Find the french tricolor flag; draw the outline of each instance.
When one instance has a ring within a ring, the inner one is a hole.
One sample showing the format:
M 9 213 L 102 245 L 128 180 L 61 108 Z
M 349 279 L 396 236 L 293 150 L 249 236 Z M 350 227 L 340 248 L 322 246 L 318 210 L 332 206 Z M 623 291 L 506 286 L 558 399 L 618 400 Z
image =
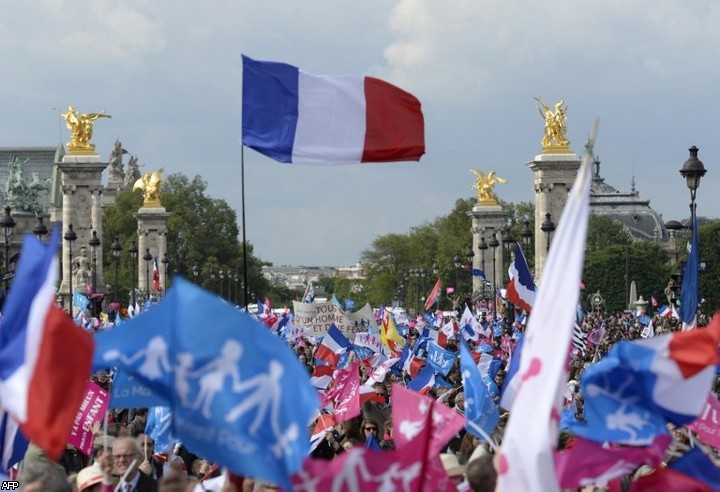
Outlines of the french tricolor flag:
M 314 355 L 315 358 L 326 362 L 333 367 L 337 366 L 340 356 L 344 353 L 351 347 L 351 343 L 349 341 L 335 325 L 332 325 L 318 347 Z
M 73 323 L 72 319 L 55 304 L 58 263 L 56 256 L 58 245 L 58 230 L 54 229 L 49 244 L 44 244 L 29 234 L 25 235 L 15 278 L 4 306 L 4 320 L 0 329 L 0 404 L 19 425 L 22 433 L 46 452 L 52 461 L 57 459 L 63 451 L 79 406 L 85 392 L 87 379 L 90 373 L 94 341 L 91 335 Z
M 377 78 L 352 75 L 315 75 L 285 63 L 257 61 L 243 55 L 243 91 L 242 140 L 243 144 L 279 162 L 310 164 L 342 164 L 369 162 L 418 161 L 425 151 L 424 136 L 424 122 L 420 103 L 412 94 Z
M 537 289 L 534 282 L 520 245 L 516 242 L 515 249 L 514 260 L 510 265 L 508 271 L 510 280 L 507 285 L 506 292 L 506 298 L 511 302 L 525 311 L 530 312 L 535 301 L 536 293 Z

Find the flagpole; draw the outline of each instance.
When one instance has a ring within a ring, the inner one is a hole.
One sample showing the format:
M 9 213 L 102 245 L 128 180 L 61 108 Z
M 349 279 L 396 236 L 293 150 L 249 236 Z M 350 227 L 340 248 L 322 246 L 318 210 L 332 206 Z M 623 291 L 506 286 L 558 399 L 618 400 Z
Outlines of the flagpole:
M 247 246 L 246 230 L 245 197 L 244 160 L 244 145 L 241 145 L 241 196 L 242 218 L 242 231 L 243 253 L 243 306 L 246 310 L 248 306 L 248 269 Z

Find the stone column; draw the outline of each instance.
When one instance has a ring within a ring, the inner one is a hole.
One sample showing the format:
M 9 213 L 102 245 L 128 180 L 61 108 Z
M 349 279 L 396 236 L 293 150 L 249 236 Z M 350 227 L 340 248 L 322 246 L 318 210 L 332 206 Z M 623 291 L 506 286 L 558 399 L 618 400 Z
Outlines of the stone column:
M 102 235 L 102 225 L 101 196 L 103 187 L 101 183 L 102 173 L 108 164 L 101 161 L 99 155 L 87 154 L 69 154 L 63 156 L 61 161 L 55 163 L 61 174 L 63 201 L 62 227 L 61 236 L 67 229 L 69 224 L 73 224 L 77 239 L 72 246 L 74 258 L 78 255 L 82 246 L 86 246 L 90 255 L 92 250 L 88 245 L 94 227 L 102 243 L 106 240 Z M 59 293 L 64 302 L 66 307 L 70 306 L 71 296 L 69 289 L 69 280 L 71 273 L 69 249 L 67 241 L 62 240 L 62 259 L 63 269 Z M 102 260 L 102 247 L 97 247 L 98 256 L 96 264 L 96 291 L 104 293 L 106 289 L 103 275 Z
M 570 152 L 561 154 L 541 154 L 535 157 L 535 160 L 526 164 L 534 173 L 535 209 L 535 279 L 536 283 L 540 282 L 547 255 L 548 244 L 546 234 L 540 229 L 546 218 L 546 213 L 550 212 L 552 221 L 558 226 L 570 190 L 574 182 L 581 163 L 576 154 Z
M 473 261 L 473 268 L 482 269 L 484 264 L 486 279 L 497 287 L 504 287 L 504 275 L 505 267 L 503 259 L 503 251 L 502 240 L 503 228 L 507 214 L 500 205 L 476 205 L 469 214 L 472 218 L 472 224 L 473 250 L 474 254 Z M 487 244 L 494 233 L 500 244 L 493 255 L 493 248 L 489 248 L 483 252 L 478 249 L 482 236 Z M 483 278 L 473 276 L 473 291 L 479 291 L 482 286 Z M 495 260 L 493 273 L 493 256 Z
M 134 216 L 138 222 L 138 254 L 139 290 L 145 292 L 148 285 L 150 289 L 149 295 L 157 295 L 153 285 L 153 263 L 151 262 L 148 269 L 143 257 L 148 249 L 153 259 L 157 258 L 160 277 L 160 293 L 164 293 L 166 289 L 165 282 L 165 277 L 161 261 L 167 252 L 167 221 L 171 214 L 165 211 L 164 207 L 142 207 Z

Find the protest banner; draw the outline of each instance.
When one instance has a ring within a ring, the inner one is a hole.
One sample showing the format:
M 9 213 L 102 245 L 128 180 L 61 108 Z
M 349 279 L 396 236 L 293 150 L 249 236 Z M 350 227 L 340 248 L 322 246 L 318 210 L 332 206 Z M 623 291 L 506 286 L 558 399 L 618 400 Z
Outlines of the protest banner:
M 74 446 L 79 451 L 88 456 L 92 455 L 94 440 L 93 428 L 95 424 L 101 422 L 105 415 L 109 403 L 108 393 L 95 383 L 88 381 L 83 399 L 74 420 L 68 442 Z
M 347 313 L 338 308 L 334 303 L 330 302 L 303 303 L 294 301 L 294 325 L 308 327 L 307 335 L 313 337 L 324 336 L 333 324 L 351 341 L 355 334 L 367 332 L 369 327 L 376 330 L 377 326 L 371 307 L 367 304 L 359 310 L 353 313 Z

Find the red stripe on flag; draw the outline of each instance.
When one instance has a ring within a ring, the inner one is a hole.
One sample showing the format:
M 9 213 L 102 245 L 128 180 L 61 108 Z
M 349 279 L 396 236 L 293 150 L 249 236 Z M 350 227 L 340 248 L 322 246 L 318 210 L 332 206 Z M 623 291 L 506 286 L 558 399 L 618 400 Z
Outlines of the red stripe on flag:
M 52 461 L 58 459 L 65 447 L 72 425 L 85 392 L 87 380 L 91 372 L 91 361 L 94 348 L 94 341 L 91 335 L 75 325 L 69 316 L 53 304 L 48 311 L 38 354 L 36 365 L 30 382 L 28 398 L 28 422 L 22 426 L 23 433 L 46 452 Z
M 365 77 L 364 85 L 366 102 L 366 129 L 362 162 L 418 161 L 425 152 L 424 131 L 424 121 L 420 102 L 415 96 L 397 87 L 382 80 L 371 77 Z

